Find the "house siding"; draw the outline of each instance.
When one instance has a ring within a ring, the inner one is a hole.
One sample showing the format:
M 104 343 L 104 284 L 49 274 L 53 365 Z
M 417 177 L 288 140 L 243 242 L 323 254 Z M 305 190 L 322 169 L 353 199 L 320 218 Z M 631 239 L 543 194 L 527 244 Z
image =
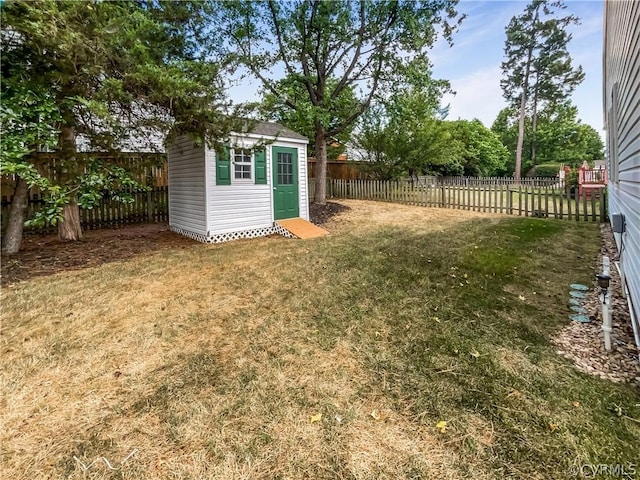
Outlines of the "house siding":
M 620 263 L 626 279 L 636 320 L 640 318 L 640 2 L 607 1 L 605 6 L 604 71 L 604 116 L 606 123 L 610 178 L 609 187 L 609 214 L 622 213 L 626 221 L 626 232 L 615 236 L 620 258 Z
M 206 207 L 205 154 L 204 147 L 195 147 L 193 140 L 186 136 L 181 136 L 168 149 L 169 214 L 169 223 L 171 228 L 180 230 L 202 236 L 206 234 L 207 227 L 206 214 Z

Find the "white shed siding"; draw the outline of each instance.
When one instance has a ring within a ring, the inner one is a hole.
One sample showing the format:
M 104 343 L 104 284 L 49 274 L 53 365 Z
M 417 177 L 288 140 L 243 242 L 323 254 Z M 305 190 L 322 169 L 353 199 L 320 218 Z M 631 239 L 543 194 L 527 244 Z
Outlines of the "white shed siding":
M 196 148 L 192 139 L 186 136 L 182 136 L 168 148 L 169 211 L 169 223 L 171 227 L 206 236 L 206 206 L 205 202 L 206 192 L 204 147 Z
M 605 6 L 604 90 L 604 113 L 607 120 L 607 144 L 609 155 L 611 178 L 609 185 L 609 213 L 623 213 L 626 219 L 627 228 L 625 234 L 615 236 L 619 252 L 624 244 L 620 261 L 624 270 L 636 317 L 640 319 L 640 1 L 606 1 Z M 613 94 L 617 84 L 617 95 Z
M 305 145 L 298 148 L 299 156 L 298 154 L 299 162 L 299 186 L 300 217 L 310 221 L 309 210 L 309 196 L 308 185 L 307 156 L 306 145 Z
M 207 150 L 206 157 L 208 185 L 208 230 L 210 235 L 269 227 L 273 225 L 273 216 L 271 194 L 271 182 L 270 178 L 271 172 L 269 149 L 267 149 L 267 175 L 268 183 L 260 185 L 251 184 L 233 185 L 216 185 L 215 150 Z
M 306 144 L 294 141 L 278 140 L 266 146 L 266 162 L 267 184 L 216 185 L 215 149 L 206 149 L 206 163 L 208 188 L 207 193 L 207 230 L 209 235 L 213 235 L 266 228 L 274 225 L 272 182 L 272 146 L 279 146 L 292 147 L 298 149 L 299 191 L 299 199 L 300 217 L 309 219 L 307 179 L 307 161 Z M 252 146 L 260 137 L 250 138 L 245 136 L 240 143 L 246 146 Z

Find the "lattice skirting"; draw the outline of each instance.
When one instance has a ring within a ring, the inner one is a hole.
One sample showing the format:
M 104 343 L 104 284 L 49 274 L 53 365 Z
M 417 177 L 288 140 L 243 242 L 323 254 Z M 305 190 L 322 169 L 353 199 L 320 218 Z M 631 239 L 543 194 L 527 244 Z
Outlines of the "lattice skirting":
M 274 226 L 275 232 L 287 238 L 291 238 L 293 239 L 297 238 L 297 237 L 280 225 L 276 223 Z
M 200 242 L 207 243 L 207 239 L 206 235 L 200 233 L 196 233 L 176 227 L 172 226 L 170 226 L 170 230 L 174 232 Z
M 277 233 L 288 238 L 297 238 L 281 226 L 276 224 L 272 226 L 236 232 L 230 232 L 226 233 L 205 235 L 200 233 L 196 233 L 176 227 L 170 226 L 170 230 L 200 242 L 207 243 L 220 243 L 245 238 L 257 238 Z

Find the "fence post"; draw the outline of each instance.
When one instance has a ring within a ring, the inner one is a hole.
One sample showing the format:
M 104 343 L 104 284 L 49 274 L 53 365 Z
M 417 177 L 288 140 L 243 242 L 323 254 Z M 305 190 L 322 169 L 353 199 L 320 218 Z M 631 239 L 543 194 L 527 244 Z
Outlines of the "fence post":
M 600 190 L 599 188 L 600 210 L 600 223 L 604 223 L 606 220 L 606 205 L 607 201 L 606 194 L 606 190 L 602 187 Z
M 154 214 L 155 208 L 153 200 L 152 191 L 151 189 L 150 189 L 146 191 L 146 195 L 147 209 L 146 208 L 147 223 L 153 223 L 154 221 Z

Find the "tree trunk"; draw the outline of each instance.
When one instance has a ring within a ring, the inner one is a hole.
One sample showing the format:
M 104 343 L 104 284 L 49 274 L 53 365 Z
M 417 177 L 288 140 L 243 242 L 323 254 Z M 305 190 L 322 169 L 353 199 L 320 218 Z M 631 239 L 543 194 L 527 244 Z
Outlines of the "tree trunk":
M 520 111 L 518 131 L 518 138 L 516 150 L 516 162 L 514 174 L 516 183 L 519 183 L 521 178 L 522 158 L 522 154 L 524 139 L 524 133 L 527 97 L 529 86 L 529 78 L 531 66 L 531 61 L 533 53 L 532 49 L 529 48 L 524 79 L 520 107 Z
M 74 195 L 69 203 L 63 207 L 63 220 L 58 223 L 58 239 L 61 241 L 77 241 L 82 239 L 82 233 L 79 212 L 79 207 L 77 201 L 77 197 Z
M 77 196 L 73 195 L 68 205 L 64 206 L 62 214 L 63 220 L 58 223 L 58 239 L 61 241 L 77 241 L 82 239 L 82 233 L 79 212 L 79 207 L 77 201 Z M 62 126 L 60 136 L 61 152 L 64 165 L 67 171 L 74 173 L 77 167 L 76 160 L 76 145 L 75 128 L 70 126 Z M 64 178 L 63 180 L 68 180 L 68 178 Z
M 532 108 L 533 109 L 532 114 L 531 152 L 531 162 L 532 166 L 536 166 L 536 140 L 537 118 L 537 111 L 538 91 L 538 87 L 537 85 L 538 79 L 536 74 L 536 85 L 534 90 L 534 94 Z
M 315 189 L 314 202 L 321 205 L 326 204 L 326 190 L 327 168 L 327 150 L 325 130 L 323 126 L 316 124 L 315 147 L 316 162 L 315 181 Z
M 517 183 L 519 183 L 521 178 L 522 156 L 523 145 L 524 139 L 524 131 L 526 104 L 526 92 L 523 88 L 523 91 L 521 101 L 520 110 L 518 132 L 518 137 L 516 151 L 516 162 L 515 166 L 514 177 Z
M 18 253 L 21 245 L 24 223 L 26 219 L 28 203 L 28 196 L 29 188 L 26 181 L 17 175 L 16 185 L 10 208 L 8 222 L 4 237 L 4 243 L 2 248 L 3 252 L 10 255 Z

